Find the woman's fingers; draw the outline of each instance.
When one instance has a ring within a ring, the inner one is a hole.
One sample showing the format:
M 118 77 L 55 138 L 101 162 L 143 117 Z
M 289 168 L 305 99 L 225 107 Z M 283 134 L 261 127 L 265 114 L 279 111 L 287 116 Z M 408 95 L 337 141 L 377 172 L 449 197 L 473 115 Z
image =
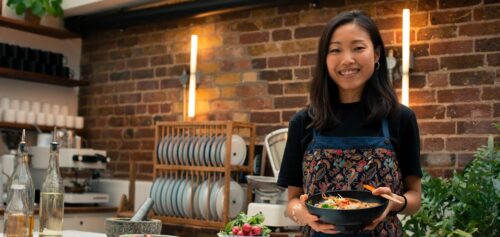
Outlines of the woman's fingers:
M 329 234 L 335 234 L 339 232 L 340 231 L 335 230 L 335 226 L 330 224 L 325 224 L 317 222 L 314 222 L 310 224 L 310 226 L 313 230 L 317 232 L 321 232 Z
M 306 200 L 307 200 L 308 196 L 307 194 L 302 194 L 301 196 L 300 194 L 299 200 L 303 203 L 305 204 Z
M 377 195 L 377 196 L 382 194 L 386 194 L 391 195 L 392 193 L 391 189 L 388 187 L 378 187 L 380 188 L 376 188 L 372 193 L 373 195 Z

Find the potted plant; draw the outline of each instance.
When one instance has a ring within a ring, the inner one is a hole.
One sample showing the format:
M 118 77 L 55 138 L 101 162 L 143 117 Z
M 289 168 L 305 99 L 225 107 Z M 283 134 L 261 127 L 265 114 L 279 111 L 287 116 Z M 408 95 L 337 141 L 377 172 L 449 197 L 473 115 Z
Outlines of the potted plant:
M 57 17 L 62 18 L 64 14 L 61 5 L 63 0 L 7 0 L 7 4 L 10 8 L 15 9 L 17 15 L 25 14 L 25 21 L 34 24 L 40 24 L 41 17 L 48 16 Z
M 500 236 L 500 146 L 494 142 L 494 138 L 490 135 L 487 145 L 479 148 L 474 155 L 475 159 L 470 162 L 461 173 L 455 171 L 453 177 L 449 179 L 439 177 L 435 178 L 425 174 L 423 180 L 422 204 L 419 212 L 412 216 L 407 216 L 404 220 L 404 228 L 407 235 L 416 236 L 438 237 L 443 236 L 461 236 L 465 237 L 480 236 Z M 497 123 L 497 131 L 500 128 Z

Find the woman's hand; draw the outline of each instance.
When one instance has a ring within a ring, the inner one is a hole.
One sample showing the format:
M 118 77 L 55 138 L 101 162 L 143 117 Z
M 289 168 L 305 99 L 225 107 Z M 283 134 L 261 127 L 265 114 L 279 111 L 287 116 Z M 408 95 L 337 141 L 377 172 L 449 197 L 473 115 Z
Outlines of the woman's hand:
M 376 226 L 385 219 L 389 212 L 393 210 L 398 210 L 402 207 L 397 203 L 393 201 L 389 200 L 388 206 L 386 208 L 382 214 L 371 222 L 371 223 L 364 228 L 366 230 L 371 230 L 375 229 Z M 395 197 L 398 199 L 403 199 L 402 197 L 398 197 L 392 193 L 391 189 L 387 187 L 379 187 L 372 191 L 372 195 L 379 196 L 383 194 L 386 194 L 390 196 Z
M 301 224 L 306 224 L 310 226 L 314 231 L 318 232 L 322 232 L 328 234 L 335 234 L 340 232 L 335 230 L 335 226 L 331 224 L 326 224 L 320 222 L 318 217 L 314 215 L 310 214 L 305 205 L 305 201 L 306 201 L 308 197 L 306 194 L 302 194 L 299 199 L 300 203 L 295 204 L 292 208 L 292 218 L 297 222 Z

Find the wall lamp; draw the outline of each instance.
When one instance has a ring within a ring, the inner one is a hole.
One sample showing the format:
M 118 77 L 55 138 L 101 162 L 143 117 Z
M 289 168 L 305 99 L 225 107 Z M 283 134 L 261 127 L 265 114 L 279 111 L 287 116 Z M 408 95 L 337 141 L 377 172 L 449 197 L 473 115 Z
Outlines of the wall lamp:
M 389 50 L 387 58 L 386 57 L 387 63 L 388 74 L 390 80 L 397 79 L 401 78 L 402 82 L 401 92 L 402 91 L 401 97 L 402 103 L 407 106 L 409 105 L 409 71 L 413 66 L 413 55 L 410 49 L 410 13 L 409 9 L 403 9 L 402 40 L 402 63 L 400 68 L 394 72 L 393 70 L 396 68 L 397 62 L 396 58 L 394 57 L 394 53 L 393 49 Z
M 199 76 L 197 76 L 197 57 L 198 39 L 198 35 L 191 35 L 191 39 L 190 62 L 189 76 L 185 69 L 180 78 L 181 83 L 183 86 L 183 119 L 185 122 L 188 118 L 191 119 L 195 117 L 195 114 L 196 86 L 199 81 Z M 186 84 L 188 84 L 188 95 L 186 99 Z M 186 110 L 186 101 L 188 101 L 187 106 L 187 113 Z

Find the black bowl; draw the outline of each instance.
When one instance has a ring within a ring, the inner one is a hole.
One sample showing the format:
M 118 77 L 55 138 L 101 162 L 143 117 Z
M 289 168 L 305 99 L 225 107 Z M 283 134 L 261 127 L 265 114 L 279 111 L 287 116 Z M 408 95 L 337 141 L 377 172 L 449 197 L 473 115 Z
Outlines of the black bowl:
M 337 196 L 338 194 L 345 198 L 353 198 L 365 202 L 380 203 L 380 205 L 368 208 L 344 210 L 319 208 L 313 205 L 324 200 L 321 193 L 309 197 L 306 202 L 306 206 L 311 214 L 318 216 L 320 220 L 325 223 L 334 224 L 337 230 L 344 231 L 354 231 L 362 229 L 365 226 L 381 215 L 384 211 L 388 204 L 388 200 L 381 197 L 372 195 L 371 192 L 365 191 L 334 191 L 325 193 L 328 196 Z

